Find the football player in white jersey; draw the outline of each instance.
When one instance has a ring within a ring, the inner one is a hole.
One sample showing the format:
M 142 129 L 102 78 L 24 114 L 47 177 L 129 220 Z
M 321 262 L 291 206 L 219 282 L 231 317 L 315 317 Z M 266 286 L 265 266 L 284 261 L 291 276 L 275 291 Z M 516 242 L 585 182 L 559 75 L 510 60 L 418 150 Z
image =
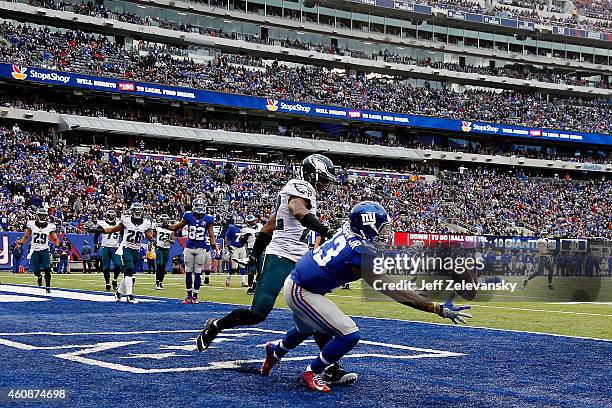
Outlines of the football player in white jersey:
M 255 241 L 257 236 L 263 225 L 257 222 L 256 217 L 250 213 L 246 218 L 246 226 L 242 230 L 242 234 L 246 239 L 246 245 L 247 257 L 250 257 L 252 254 Z M 248 285 L 247 294 L 251 295 L 254 294 L 254 278 L 256 271 L 256 265 L 252 265 L 247 267 L 248 281 Z
M 41 208 L 36 211 L 36 219 L 32 220 L 27 223 L 27 228 L 23 237 L 15 242 L 21 246 L 32 236 L 32 240 L 28 256 L 33 274 L 37 277 L 38 287 L 42 286 L 42 279 L 41 270 L 44 271 L 45 285 L 46 292 L 50 294 L 51 274 L 51 267 L 49 245 L 50 242 L 59 247 L 60 242 L 55 231 L 56 229 L 55 225 L 49 222 L 49 216 L 45 210 Z
M 156 275 L 156 290 L 160 290 L 163 289 L 163 282 L 166 272 L 166 268 L 169 258 L 169 253 L 170 247 L 175 243 L 175 236 L 174 232 L 168 229 L 170 222 L 170 217 L 166 214 L 162 214 L 159 219 L 159 224 L 155 226 L 156 238 L 156 262 L 157 266 Z
M 109 228 L 98 227 L 95 232 L 107 234 L 118 232 L 123 232 L 122 241 L 116 253 L 121 255 L 124 268 L 124 276 L 120 285 L 115 294 L 117 301 L 121 301 L 122 295 L 126 295 L 128 303 L 138 303 L 132 292 L 133 286 L 133 278 L 135 267 L 138 261 L 138 255 L 142 241 L 145 237 L 152 242 L 154 238 L 152 230 L 152 222 L 144 217 L 144 206 L 140 203 L 133 203 L 130 207 L 129 214 L 122 216 L 120 222 L 116 226 Z
M 273 308 L 275 301 L 283 286 L 285 280 L 301 257 L 310 250 L 307 241 L 308 231 L 314 231 L 323 237 L 331 237 L 330 230 L 316 217 L 317 201 L 317 192 L 324 192 L 336 179 L 334 166 L 330 159 L 320 154 L 312 154 L 302 161 L 302 178 L 290 180 L 280 192 L 277 198 L 276 210 L 271 214 L 266 224 L 259 233 L 255 241 L 249 265 L 256 264 L 260 256 L 265 252 L 262 269 L 255 291 L 251 307 L 247 309 L 243 308 L 236 309 L 221 319 L 208 319 L 204 328 L 196 340 L 197 349 L 202 352 L 209 347 L 212 342 L 221 331 L 241 326 L 255 325 L 265 320 Z M 337 363 L 329 367 L 324 374 L 328 383 L 346 383 L 356 381 L 357 375 L 353 373 L 347 373 Z M 315 341 L 321 349 L 332 337 L 322 333 L 315 333 Z
M 115 233 L 104 234 L 96 233 L 94 236 L 94 252 L 98 253 L 98 248 L 101 246 L 101 254 L 103 269 L 103 273 L 105 281 L 105 291 L 111 291 L 110 278 L 110 268 L 112 260 L 114 271 L 114 275 L 112 281 L 112 289 L 116 291 L 118 287 L 117 280 L 120 274 L 122 265 L 121 258 L 116 252 L 120 244 L 120 232 L 113 232 Z M 97 226 L 103 228 L 112 228 L 118 225 L 119 222 L 115 211 L 111 209 L 105 213 L 104 219 L 98 221 Z M 98 242 L 98 237 L 102 235 L 101 245 Z

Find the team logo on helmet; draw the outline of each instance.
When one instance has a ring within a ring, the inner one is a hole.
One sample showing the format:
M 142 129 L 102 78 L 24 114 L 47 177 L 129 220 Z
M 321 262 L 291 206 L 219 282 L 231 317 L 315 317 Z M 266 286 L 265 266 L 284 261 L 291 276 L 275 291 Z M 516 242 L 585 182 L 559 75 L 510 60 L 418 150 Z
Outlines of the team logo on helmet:
M 27 78 L 27 67 L 12 65 L 12 72 L 11 74 L 13 78 L 19 80 L 23 80 Z
M 278 104 L 278 100 L 268 99 L 267 98 L 266 106 L 267 110 L 271 112 L 276 112 L 279 108 Z

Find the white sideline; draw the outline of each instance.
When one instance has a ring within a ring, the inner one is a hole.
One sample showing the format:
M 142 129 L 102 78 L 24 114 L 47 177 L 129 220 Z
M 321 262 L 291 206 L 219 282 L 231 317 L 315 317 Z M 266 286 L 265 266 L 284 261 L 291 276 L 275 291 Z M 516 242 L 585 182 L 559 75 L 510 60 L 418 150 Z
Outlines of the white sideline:
M 80 300 L 98 302 L 116 302 L 116 300 L 112 293 L 100 294 L 95 294 L 83 292 L 75 292 L 51 288 L 51 293 L 45 293 L 44 288 L 24 286 L 5 284 L 0 284 L 0 292 L 8 292 L 29 295 L 34 295 L 41 296 L 42 299 L 49 298 L 60 298 L 76 300 Z M 139 302 L 158 302 L 158 300 L 143 298 L 138 298 Z

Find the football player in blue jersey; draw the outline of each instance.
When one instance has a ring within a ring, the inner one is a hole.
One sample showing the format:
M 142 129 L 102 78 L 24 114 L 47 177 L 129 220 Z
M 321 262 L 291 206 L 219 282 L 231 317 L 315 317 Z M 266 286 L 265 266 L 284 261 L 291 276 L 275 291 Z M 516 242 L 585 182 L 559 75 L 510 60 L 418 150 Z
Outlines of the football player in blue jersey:
M 186 277 L 186 284 L 187 296 L 182 303 L 185 304 L 199 304 L 198 295 L 201 284 L 201 275 L 204 270 L 208 275 L 211 270 L 211 249 L 218 253 L 219 249 L 216 242 L 213 228 L 214 224 L 214 218 L 211 214 L 206 214 L 206 203 L 202 198 L 196 198 L 192 204 L 192 211 L 188 211 L 184 213 L 182 219 L 178 223 L 168 226 L 167 230 L 174 231 L 180 230 L 187 226 L 187 241 L 184 251 L 184 258 Z
M 333 337 L 322 349 L 319 355 L 311 361 L 302 375 L 304 382 L 313 390 L 328 392 L 330 388 L 322 374 L 327 367 L 334 364 L 355 347 L 360 338 L 359 330 L 354 321 L 340 310 L 335 304 L 324 295 L 348 282 L 357 280 L 363 277 L 368 284 L 375 286 L 373 281 L 393 282 L 388 275 L 371 273 L 374 257 L 378 255 L 377 244 L 390 242 L 393 232 L 391 228 L 389 216 L 379 203 L 365 201 L 353 207 L 349 215 L 349 221 L 321 246 L 313 251 L 306 253 L 297 263 L 284 283 L 284 299 L 293 312 L 295 326 L 287 331 L 283 339 L 276 343 L 266 344 L 266 357 L 260 372 L 266 376 L 282 357 L 316 332 L 326 333 Z M 381 292 L 398 302 L 416 309 L 437 314 L 456 323 L 465 323 L 464 317 L 472 316 L 462 311 L 471 307 L 453 305 L 451 296 L 443 305 L 433 302 L 409 290 L 381 290 Z
M 230 219 L 228 221 L 228 227 L 224 237 L 224 242 L 227 243 L 226 248 L 228 249 L 230 257 L 228 264 L 228 272 L 225 283 L 226 287 L 231 287 L 231 278 L 233 274 L 240 272 L 242 280 L 242 287 L 247 287 L 246 270 L 245 265 L 239 263 L 239 260 L 245 259 L 247 257 L 246 244 L 246 236 L 242 234 L 242 221 L 238 217 L 236 220 Z

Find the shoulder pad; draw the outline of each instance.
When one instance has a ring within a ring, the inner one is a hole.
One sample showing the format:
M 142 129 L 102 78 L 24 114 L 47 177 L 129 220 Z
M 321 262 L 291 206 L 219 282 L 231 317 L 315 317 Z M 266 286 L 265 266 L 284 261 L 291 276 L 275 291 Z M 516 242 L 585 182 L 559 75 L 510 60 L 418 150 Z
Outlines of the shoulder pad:
M 293 179 L 288 182 L 283 190 L 291 196 L 296 196 L 304 198 L 310 200 L 316 199 L 316 193 L 314 189 L 311 184 L 306 181 L 302 180 Z

